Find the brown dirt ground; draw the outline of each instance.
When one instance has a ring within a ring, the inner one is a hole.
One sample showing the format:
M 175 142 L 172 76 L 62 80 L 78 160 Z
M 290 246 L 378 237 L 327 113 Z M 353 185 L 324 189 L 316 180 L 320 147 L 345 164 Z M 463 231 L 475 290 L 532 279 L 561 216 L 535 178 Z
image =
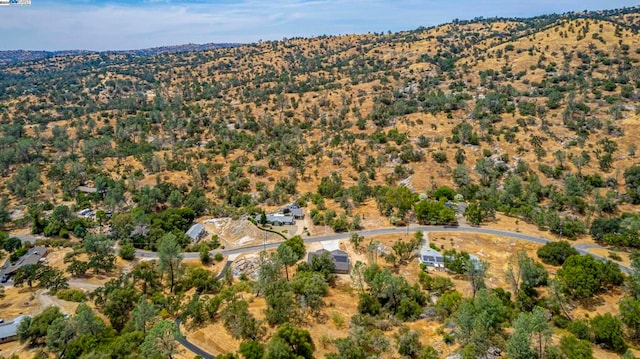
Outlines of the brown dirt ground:
M 509 285 L 504 278 L 510 256 L 520 250 L 525 250 L 532 258 L 537 258 L 535 253 L 539 245 L 498 236 L 480 235 L 461 233 L 431 233 L 430 242 L 445 249 L 453 248 L 471 253 L 491 263 L 488 273 L 487 283 L 490 288 L 502 287 L 509 290 Z M 322 312 L 320 318 L 308 318 L 301 326 L 310 331 L 316 347 L 316 355 L 320 357 L 335 350 L 330 340 L 346 336 L 349 326 L 349 319 L 357 310 L 357 290 L 353 288 L 349 275 L 341 275 L 336 288 L 332 288 L 326 300 L 329 304 Z M 217 354 L 237 351 L 240 342 L 230 337 L 220 322 L 195 329 L 183 328 L 189 339 L 205 349 Z M 576 317 L 609 312 L 617 310 L 617 302 L 621 299 L 622 292 L 612 292 L 601 295 L 591 303 L 585 303 L 573 311 Z M 410 324 L 410 328 L 421 330 L 423 343 L 433 346 L 444 354 L 448 354 L 454 351 L 456 347 L 446 345 L 437 331 L 442 323 L 430 321 L 419 320 Z M 244 294 L 250 302 L 250 310 L 259 320 L 264 318 L 263 311 L 266 305 L 263 298 L 256 298 L 251 294 Z M 417 259 L 397 271 L 412 283 L 416 282 L 420 271 Z M 444 272 L 434 272 L 434 276 L 450 276 L 457 290 L 467 296 L 471 294 L 469 283 L 460 277 L 450 275 Z M 353 262 L 359 260 L 366 262 L 368 257 L 363 249 L 357 253 L 348 241 L 341 241 L 340 248 L 349 252 Z M 396 234 L 370 238 L 388 246 L 401 238 L 407 240 L 413 235 Z M 617 357 L 614 354 L 595 348 L 597 358 Z M 308 251 L 320 248 L 322 244 L 316 243 L 308 246 Z M 546 269 L 553 275 L 558 267 L 545 265 Z M 380 257 L 376 262 L 383 266 L 390 266 Z M 392 337 L 393 331 L 387 334 Z

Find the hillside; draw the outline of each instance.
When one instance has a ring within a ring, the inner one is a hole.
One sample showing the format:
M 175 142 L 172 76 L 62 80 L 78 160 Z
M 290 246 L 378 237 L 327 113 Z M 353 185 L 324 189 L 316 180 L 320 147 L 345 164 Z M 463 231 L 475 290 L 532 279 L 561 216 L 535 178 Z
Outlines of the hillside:
M 128 52 L 10 54 L 0 72 L 0 227 L 13 233 L 30 231 L 69 245 L 88 264 L 102 249 L 79 242 L 107 232 L 122 246 L 159 252 L 168 236 L 185 251 L 202 252 L 268 241 L 246 218 L 276 211 L 295 201 L 308 217 L 279 231 L 286 235 L 311 235 L 414 224 L 479 225 L 575 241 L 635 269 L 639 265 L 630 253 L 640 247 L 640 167 L 637 156 L 637 140 L 640 136 L 640 8 L 543 16 L 527 19 L 475 19 L 397 33 L 376 33 L 289 39 L 243 45 L 189 45 Z M 586 345 L 566 332 L 595 343 L 597 357 L 626 351 L 600 337 L 588 309 L 604 315 L 623 298 L 636 301 L 637 289 L 623 287 L 612 261 L 603 266 L 599 286 L 585 297 L 567 283 L 564 292 L 545 280 L 547 271 L 555 278 L 563 263 L 544 263 L 545 281 L 524 291 L 504 281 L 507 259 L 513 260 L 521 248 L 534 258 L 538 247 L 501 243 L 489 253 L 492 280 L 479 299 L 504 303 L 504 319 L 486 330 L 494 337 L 470 338 L 482 331 L 475 326 L 462 334 L 459 315 L 479 312 L 484 304 L 472 299 L 463 314 L 453 294 L 476 295 L 465 291 L 477 270 L 435 276 L 454 279 L 456 283 L 434 291 L 412 257 L 402 261 L 394 246 L 400 239 L 382 238 L 388 263 L 376 267 L 363 248 L 349 247 L 349 254 L 366 257 L 370 270 L 359 293 L 353 276 L 320 279 L 292 258 L 274 260 L 272 277 L 222 281 L 203 300 L 191 270 L 169 289 L 162 274 L 155 292 L 170 299 L 154 299 L 167 320 L 190 310 L 189 331 L 216 352 L 237 351 L 242 341 L 271 342 L 284 321 L 273 319 L 280 299 L 268 297 L 280 289 L 268 283 L 288 283 L 291 266 L 292 290 L 283 301 L 301 298 L 308 285 L 329 286 L 324 296 L 353 304 L 341 308 L 354 318 L 348 325 L 325 309 L 307 314 L 305 305 L 291 304 L 302 312 L 296 323 L 309 328 L 318 351 L 329 356 L 345 353 L 348 342 L 334 341 L 341 332 L 356 342 L 359 328 L 376 328 L 377 340 L 410 340 L 404 321 L 418 329 L 416 309 L 431 308 L 428 342 L 442 355 L 460 351 L 479 355 L 494 347 L 507 351 L 516 323 L 517 312 L 532 312 L 536 304 L 553 314 L 554 331 L 548 340 L 567 358 L 566 346 Z M 221 303 L 259 318 L 252 334 L 234 332 L 218 308 Z M 386 282 L 396 283 L 406 297 L 390 308 L 391 298 L 370 302 Z M 204 223 L 214 238 L 194 245 L 184 233 L 194 221 Z M 100 290 L 132 290 L 130 298 L 138 298 L 140 285 L 116 278 L 116 269 L 105 270 L 115 282 Z M 624 315 L 624 347 L 636 348 L 640 324 Z M 441 250 L 483 250 L 462 240 L 439 243 Z M 208 325 L 227 331 L 222 347 L 206 335 Z M 235 224 L 234 234 L 214 229 L 222 218 Z M 379 352 L 371 342 L 369 356 L 398 357 L 401 351 Z M 590 322 L 583 337 L 567 324 Z M 320 321 L 333 337 L 325 338 L 312 328 Z M 107 294 L 92 307 L 114 321 L 104 309 Z M 137 332 L 120 317 L 116 330 Z M 96 211 L 92 219 L 74 214 L 87 207 Z M 442 309 L 437 298 L 446 296 L 456 304 Z M 362 319 L 364 305 L 383 306 Z M 566 298 L 572 308 L 564 313 L 561 302 Z M 492 342 L 492 348 L 478 347 L 480 341 Z M 436 298 L 430 307 L 426 293 Z M 458 203 L 455 213 L 449 201 Z
M 0 66 L 25 61 L 32 61 L 54 57 L 69 56 L 73 56 L 100 53 L 96 51 L 82 50 L 39 51 L 29 50 L 8 50 L 6 51 L 0 51 Z M 236 47 L 240 44 L 226 43 L 209 43 L 205 44 L 188 44 L 131 50 L 109 51 L 104 51 L 101 53 L 112 53 L 133 55 L 144 56 L 168 53 L 185 52 L 194 52 L 222 48 Z

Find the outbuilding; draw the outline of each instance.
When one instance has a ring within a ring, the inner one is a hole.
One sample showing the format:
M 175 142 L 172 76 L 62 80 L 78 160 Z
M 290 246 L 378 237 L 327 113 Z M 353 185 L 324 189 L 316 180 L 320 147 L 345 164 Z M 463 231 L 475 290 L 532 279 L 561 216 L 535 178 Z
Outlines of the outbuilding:
M 0 324 L 0 344 L 13 341 L 18 340 L 17 333 L 18 335 L 18 328 L 20 324 L 23 320 L 30 316 L 22 315 L 17 317 L 11 321 Z
M 196 242 L 206 235 L 206 233 L 205 229 L 203 225 L 199 223 L 195 223 L 197 224 L 192 225 L 186 233 L 186 235 L 190 238 L 192 242 Z

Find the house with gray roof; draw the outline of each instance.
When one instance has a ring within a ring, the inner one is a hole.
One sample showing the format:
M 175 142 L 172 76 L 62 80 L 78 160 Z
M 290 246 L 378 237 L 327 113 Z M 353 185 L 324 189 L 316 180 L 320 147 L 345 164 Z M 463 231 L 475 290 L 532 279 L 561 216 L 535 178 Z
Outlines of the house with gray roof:
M 293 203 L 286 206 L 282 209 L 282 213 L 288 215 L 292 216 L 296 219 L 304 219 L 305 214 L 303 209 L 299 207 L 296 203 Z
M 199 223 L 195 223 L 197 224 L 192 225 L 186 233 L 186 235 L 190 238 L 192 242 L 196 242 L 203 238 L 206 235 L 205 226 Z
M 309 252 L 308 255 L 307 262 L 311 264 L 313 257 L 322 255 L 324 253 L 328 253 L 332 257 L 335 268 L 335 273 L 344 274 L 348 274 L 351 268 L 350 259 L 347 253 L 341 250 L 336 249 L 332 251 L 328 251 L 324 248 L 314 252 Z
M 11 321 L 4 323 L 0 324 L 0 344 L 12 341 L 18 340 L 18 328 L 20 324 L 23 320 L 30 316 L 22 315 L 17 317 Z
M 426 266 L 431 267 L 438 269 L 444 269 L 444 257 L 442 254 L 428 246 L 422 246 L 419 252 L 419 259 L 421 264 L 425 264 Z
M 37 246 L 39 247 L 34 247 L 28 250 L 26 254 L 19 258 L 16 262 L 12 264 L 7 259 L 4 269 L 0 270 L 0 274 L 4 275 L 9 276 L 13 275 L 17 270 L 26 265 L 36 264 L 40 262 L 44 261 L 44 257 L 47 252 L 47 248 L 42 246 Z
M 290 215 L 280 214 L 276 213 L 274 214 L 266 214 L 266 224 L 275 225 L 273 226 L 291 225 L 295 225 L 295 220 L 294 216 Z M 256 222 L 260 222 L 261 218 L 260 214 L 255 217 Z

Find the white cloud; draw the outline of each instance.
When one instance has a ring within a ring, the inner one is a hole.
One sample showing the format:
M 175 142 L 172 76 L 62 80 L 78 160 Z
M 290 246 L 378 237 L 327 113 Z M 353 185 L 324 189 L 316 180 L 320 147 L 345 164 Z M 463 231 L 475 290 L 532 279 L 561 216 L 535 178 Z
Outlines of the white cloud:
M 393 31 L 433 25 L 456 18 L 465 19 L 477 16 L 528 16 L 543 13 L 612 7 L 607 0 L 585 0 L 579 4 L 569 0 L 540 0 L 535 2 L 503 0 L 476 1 L 472 0 L 428 1 L 410 0 L 387 1 L 383 0 L 248 0 L 211 3 L 174 3 L 170 0 L 144 0 L 136 5 L 115 4 L 103 5 L 79 2 L 72 5 L 63 5 L 34 1 L 31 7 L 0 7 L 0 30 L 3 35 L 0 50 L 13 49 L 90 49 L 94 50 L 139 48 L 188 43 L 225 42 L 250 42 L 288 37 L 326 34 L 379 32 L 389 30 Z M 632 6 L 632 1 L 620 0 L 614 6 Z

